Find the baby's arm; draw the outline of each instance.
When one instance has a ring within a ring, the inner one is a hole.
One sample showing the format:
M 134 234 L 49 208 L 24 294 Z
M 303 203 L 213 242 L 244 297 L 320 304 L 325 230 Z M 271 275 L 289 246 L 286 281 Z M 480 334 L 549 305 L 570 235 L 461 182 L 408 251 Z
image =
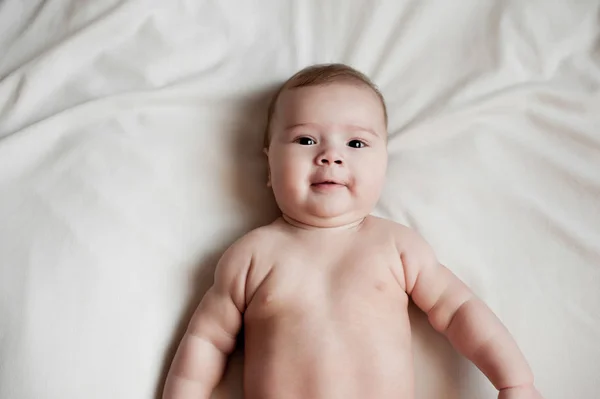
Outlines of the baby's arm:
M 163 391 L 163 399 L 208 399 L 219 382 L 225 369 L 227 357 L 234 349 L 237 335 L 242 325 L 242 316 L 245 306 L 245 281 L 251 257 L 245 245 L 238 242 L 229 248 L 218 263 L 213 286 L 206 293 L 194 314 L 173 360 Z
M 409 251 L 401 253 L 407 292 L 417 306 L 426 313 L 431 324 L 438 331 L 446 335 L 454 347 L 462 354 L 473 362 L 489 379 L 500 392 L 500 399 L 537 399 L 542 397 L 534 388 L 532 372 L 522 353 L 506 328 L 488 307 L 472 293 L 470 289 L 449 270 L 438 262 L 429 246 L 418 235 Z

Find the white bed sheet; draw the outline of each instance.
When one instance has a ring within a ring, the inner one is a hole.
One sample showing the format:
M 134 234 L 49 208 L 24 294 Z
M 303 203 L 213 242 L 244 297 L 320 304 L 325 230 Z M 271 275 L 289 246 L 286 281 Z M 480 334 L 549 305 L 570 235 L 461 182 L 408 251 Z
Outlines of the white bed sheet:
M 417 228 L 433 245 L 442 261 L 461 277 L 495 310 L 514 335 L 533 366 L 539 387 L 547 399 L 598 398 L 600 387 L 600 42 L 599 1 L 358 1 L 298 1 L 4 0 L 0 5 L 0 399 L 157 398 L 173 352 L 191 312 L 210 283 L 216 260 L 231 241 L 277 214 L 267 187 L 261 139 L 266 103 L 274 87 L 298 69 L 318 62 L 346 62 L 366 72 L 381 86 L 390 112 L 390 162 L 387 186 L 376 213 Z M 420 313 L 412 310 L 418 398 L 494 398 L 488 381 L 429 327 Z M 215 397 L 239 397 L 240 354 Z

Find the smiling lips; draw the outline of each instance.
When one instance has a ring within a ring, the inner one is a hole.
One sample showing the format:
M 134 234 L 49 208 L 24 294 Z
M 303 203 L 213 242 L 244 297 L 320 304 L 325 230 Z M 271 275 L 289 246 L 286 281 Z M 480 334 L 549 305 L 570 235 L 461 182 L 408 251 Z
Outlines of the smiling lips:
M 331 180 L 324 180 L 326 181 L 316 182 L 311 184 L 311 188 L 315 189 L 317 191 L 326 192 L 346 187 L 346 185 L 342 183 Z

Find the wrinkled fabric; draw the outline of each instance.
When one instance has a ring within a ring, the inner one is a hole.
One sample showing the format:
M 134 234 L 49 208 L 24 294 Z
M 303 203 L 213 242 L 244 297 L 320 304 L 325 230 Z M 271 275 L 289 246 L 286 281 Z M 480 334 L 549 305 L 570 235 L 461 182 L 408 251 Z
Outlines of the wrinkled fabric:
M 600 27 L 598 1 L 569 2 L 481 0 L 453 2 L 338 0 L 285 1 L 4 0 L 0 5 L 0 398 L 39 399 L 157 398 L 174 351 L 192 311 L 211 282 L 216 261 L 227 246 L 244 233 L 278 215 L 266 182 L 266 164 L 261 149 L 266 107 L 275 88 L 298 69 L 313 63 L 345 62 L 365 72 L 380 86 L 390 110 L 388 183 L 375 213 L 414 227 L 432 244 L 439 258 L 491 306 L 513 334 L 532 365 L 540 391 L 549 399 L 594 398 L 600 390 L 597 361 L 600 357 Z M 418 399 L 495 397 L 487 379 L 430 328 L 422 314 L 411 307 Z M 240 397 L 241 358 L 238 352 L 215 397 Z

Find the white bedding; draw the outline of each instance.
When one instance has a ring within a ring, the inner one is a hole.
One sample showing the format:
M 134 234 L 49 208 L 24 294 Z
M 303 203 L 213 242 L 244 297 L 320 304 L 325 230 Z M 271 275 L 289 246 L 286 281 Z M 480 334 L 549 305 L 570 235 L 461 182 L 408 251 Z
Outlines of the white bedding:
M 346 62 L 364 71 L 380 85 L 389 105 L 390 120 L 388 185 L 375 213 L 415 227 L 433 245 L 442 261 L 461 277 L 493 308 L 515 336 L 533 366 L 539 388 L 547 399 L 599 398 L 600 384 L 600 5 L 598 1 L 383 1 L 314 1 L 5 0 L 0 5 L 0 399 L 156 399 L 183 327 L 211 280 L 216 260 L 230 243 L 249 229 L 272 219 L 277 212 L 267 188 L 264 159 L 260 151 L 265 107 L 273 88 L 301 67 L 318 62 Z M 418 399 L 494 398 L 490 383 L 427 325 L 425 318 L 412 309 Z M 215 397 L 239 397 L 240 355 Z

